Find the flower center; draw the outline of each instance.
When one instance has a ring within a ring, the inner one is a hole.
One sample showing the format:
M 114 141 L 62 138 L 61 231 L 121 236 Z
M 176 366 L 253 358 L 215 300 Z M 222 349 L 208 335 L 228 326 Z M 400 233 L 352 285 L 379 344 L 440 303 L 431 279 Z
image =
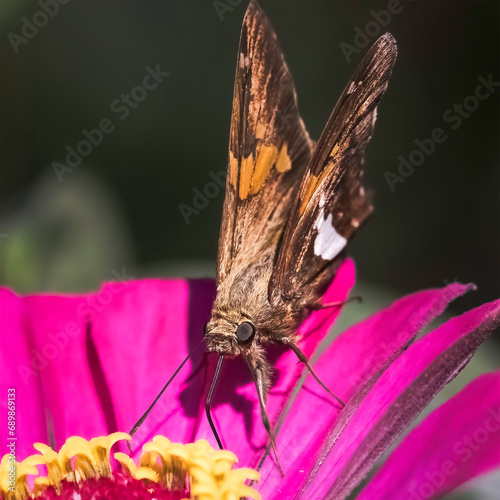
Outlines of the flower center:
M 5 500 L 24 500 L 32 498 L 60 500 L 95 500 L 108 498 L 174 500 L 187 498 L 201 500 L 247 497 L 260 500 L 259 493 L 244 483 L 248 480 L 259 480 L 259 474 L 251 469 L 233 469 L 238 457 L 226 450 L 214 450 L 205 439 L 185 445 L 171 442 L 163 436 L 157 436 L 144 445 L 137 464 L 126 453 L 116 452 L 112 461 L 109 453 L 116 441 L 132 439 L 126 433 L 114 433 L 108 436 L 94 438 L 88 441 L 80 437 L 69 437 L 58 453 L 45 444 L 35 442 L 34 447 L 41 454 L 33 455 L 16 464 L 8 454 L 3 457 L 0 466 L 0 490 Z M 38 469 L 42 465 L 47 472 L 42 475 Z

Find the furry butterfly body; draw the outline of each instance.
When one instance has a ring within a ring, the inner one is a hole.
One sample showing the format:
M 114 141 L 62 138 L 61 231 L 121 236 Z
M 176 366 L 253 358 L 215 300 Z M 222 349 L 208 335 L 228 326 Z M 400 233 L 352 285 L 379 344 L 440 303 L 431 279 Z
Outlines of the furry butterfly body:
M 321 304 L 321 297 L 345 257 L 344 247 L 373 209 L 362 183 L 364 152 L 373 131 L 377 105 L 386 88 L 397 52 L 395 41 L 390 34 L 385 34 L 375 43 L 356 70 L 340 98 L 317 145 L 310 139 L 299 113 L 293 81 L 270 23 L 256 2 L 252 0 L 246 13 L 241 34 L 233 98 L 226 191 L 219 242 L 217 273 L 217 293 L 211 317 L 205 328 L 206 349 L 223 357 L 243 356 L 253 376 L 261 405 L 263 420 L 272 442 L 273 438 L 265 412 L 266 399 L 271 383 L 272 368 L 266 358 L 265 344 L 278 343 L 288 345 L 312 371 L 299 347 L 298 327 L 313 310 L 329 305 Z

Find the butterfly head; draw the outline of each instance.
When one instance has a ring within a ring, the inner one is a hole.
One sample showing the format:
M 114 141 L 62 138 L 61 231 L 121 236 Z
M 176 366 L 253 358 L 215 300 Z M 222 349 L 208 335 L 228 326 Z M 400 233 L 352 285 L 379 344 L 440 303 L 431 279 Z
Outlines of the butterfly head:
M 205 337 L 207 344 L 207 350 L 210 352 L 217 352 L 218 354 L 231 357 L 243 354 L 252 346 L 256 333 L 256 327 L 251 321 L 246 319 L 236 322 L 231 322 L 226 319 L 214 321 L 213 319 L 205 324 Z

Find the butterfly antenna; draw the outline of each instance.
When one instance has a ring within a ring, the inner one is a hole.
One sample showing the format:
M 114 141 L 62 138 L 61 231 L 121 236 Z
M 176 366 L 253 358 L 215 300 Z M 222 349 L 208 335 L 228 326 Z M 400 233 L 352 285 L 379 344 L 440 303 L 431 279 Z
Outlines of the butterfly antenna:
M 164 392 L 168 387 L 175 377 L 190 358 L 191 354 L 189 354 L 183 361 L 165 385 L 149 407 L 133 427 L 129 433 L 131 437 L 135 433 L 145 420 L 149 414 Z M 128 446 L 130 451 L 131 451 L 130 445 L 130 441 L 127 442 Z
M 185 358 L 165 385 L 147 410 L 133 427 L 129 433 L 131 437 L 135 433 L 145 420 L 149 414 L 164 392 L 179 372 L 189 359 L 199 348 L 205 339 L 203 338 L 193 351 Z M 132 452 L 130 444 L 128 440 L 127 445 L 130 451 Z
M 211 404 L 213 395 L 215 390 L 216 384 L 220 374 L 222 364 L 224 360 L 224 356 L 220 354 L 219 358 L 214 376 L 206 399 L 205 408 L 208 421 L 215 438 L 220 449 L 223 449 L 223 446 L 217 432 L 211 416 L 210 409 Z

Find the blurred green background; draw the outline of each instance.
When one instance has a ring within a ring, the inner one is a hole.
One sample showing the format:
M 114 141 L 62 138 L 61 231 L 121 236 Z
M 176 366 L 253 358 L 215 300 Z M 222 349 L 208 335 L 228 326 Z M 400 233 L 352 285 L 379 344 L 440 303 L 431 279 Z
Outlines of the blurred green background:
M 26 28 L 26 20 L 44 23 L 39 2 L 4 0 L 0 3 L 1 75 L 0 282 L 22 293 L 41 291 L 78 291 L 94 289 L 124 268 L 128 276 L 213 276 L 223 197 L 222 190 L 185 223 L 179 205 L 193 206 L 194 189 L 203 191 L 213 174 L 225 171 L 233 84 L 239 31 L 247 2 L 235 0 L 179 1 L 67 1 L 41 28 Z M 477 283 L 479 290 L 458 301 L 457 311 L 500 297 L 499 120 L 500 87 L 494 87 L 489 97 L 453 130 L 444 113 L 473 95 L 481 77 L 500 82 L 500 3 L 496 1 L 442 2 L 400 0 L 400 9 L 380 32 L 391 31 L 399 44 L 399 57 L 386 95 L 381 103 L 375 134 L 367 152 L 366 184 L 375 192 L 376 213 L 348 247 L 358 266 L 358 292 L 366 299 L 361 306 L 352 306 L 343 324 L 354 321 L 403 294 L 456 280 Z M 296 84 L 301 112 L 312 137 L 317 139 L 341 91 L 366 49 L 346 60 L 340 44 L 355 46 L 355 35 L 374 28 L 374 12 L 386 11 L 389 2 L 343 1 L 261 1 L 277 32 Z M 392 192 L 383 173 L 398 173 L 399 155 L 408 158 L 418 140 L 427 139 L 437 127 L 444 129 L 448 138 Z M 115 127 L 71 173 L 62 173 L 62 183 L 53 170 L 54 162 L 65 163 L 66 147 L 75 148 L 84 137 L 81 131 L 94 129 L 107 117 Z M 170 75 L 128 113 L 118 112 L 115 103 L 141 83 L 149 68 L 158 66 Z M 471 375 L 498 365 L 497 352 L 487 347 L 470 370 Z

